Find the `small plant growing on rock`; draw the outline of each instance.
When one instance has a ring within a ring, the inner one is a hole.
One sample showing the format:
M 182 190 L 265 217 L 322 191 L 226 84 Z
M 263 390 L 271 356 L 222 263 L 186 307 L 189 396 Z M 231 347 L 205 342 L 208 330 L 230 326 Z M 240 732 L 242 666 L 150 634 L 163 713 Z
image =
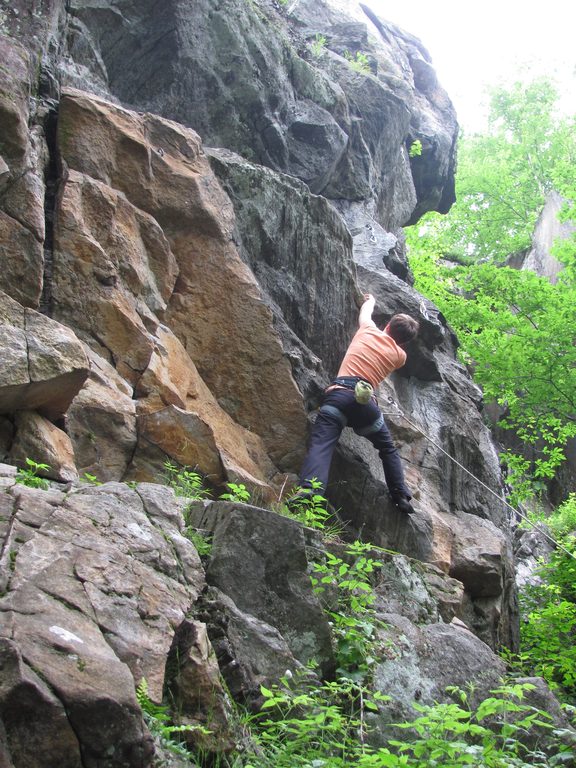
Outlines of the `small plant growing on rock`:
M 206 532 L 191 526 L 188 526 L 185 530 L 185 536 L 191 541 L 200 557 L 209 557 L 212 551 L 212 542 L 211 538 Z
M 367 54 L 358 51 L 355 56 L 349 51 L 345 51 L 344 56 L 354 70 L 363 74 L 371 74 L 371 70 Z
M 17 483 L 33 488 L 37 488 L 45 490 L 49 488 L 49 481 L 42 477 L 40 477 L 38 473 L 42 471 L 48 471 L 51 467 L 47 464 L 43 463 L 39 463 L 29 458 L 25 458 L 26 467 L 18 469 L 15 479 Z
M 220 495 L 219 499 L 234 502 L 248 503 L 252 496 L 244 484 L 237 484 L 229 481 L 226 485 L 229 491 Z
M 321 530 L 325 530 L 327 521 L 331 517 L 330 513 L 327 509 L 327 499 L 319 492 L 322 487 L 320 482 L 313 478 L 310 482 L 310 488 L 306 488 L 298 487 L 294 489 L 288 503 L 281 509 L 281 513 L 293 518 L 297 520 L 307 527 Z
M 99 486 L 103 484 L 98 480 L 96 476 L 90 473 L 86 472 L 82 475 L 82 480 L 87 483 L 91 485 Z
M 167 484 L 172 488 L 177 496 L 184 497 L 193 500 L 200 500 L 210 495 L 209 492 L 203 485 L 203 477 L 197 472 L 188 467 L 179 467 L 169 460 L 165 460 L 164 465 L 166 473 Z
M 155 704 L 149 699 L 147 681 L 143 678 L 136 689 L 136 697 L 143 713 L 143 717 L 151 733 L 159 747 L 171 753 L 188 758 L 194 757 L 185 745 L 173 738 L 174 734 L 195 731 L 199 731 L 206 734 L 211 732 L 201 726 L 183 725 L 178 726 L 170 724 L 170 715 L 167 707 Z
M 412 143 L 409 149 L 409 154 L 410 158 L 420 156 L 422 155 L 422 144 L 420 140 L 416 138 Z
M 327 41 L 326 37 L 318 33 L 317 33 L 313 41 L 309 45 L 312 53 L 314 57 L 319 58 L 325 50 Z

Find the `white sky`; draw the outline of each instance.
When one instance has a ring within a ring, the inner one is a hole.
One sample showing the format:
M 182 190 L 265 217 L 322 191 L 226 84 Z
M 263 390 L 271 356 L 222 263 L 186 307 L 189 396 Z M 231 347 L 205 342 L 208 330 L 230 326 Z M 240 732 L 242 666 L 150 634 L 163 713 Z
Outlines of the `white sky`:
M 421 39 L 430 54 L 441 84 L 455 105 L 460 125 L 467 131 L 482 129 L 484 113 L 481 104 L 486 101 L 483 91 L 485 85 L 508 81 L 527 66 L 535 75 L 548 74 L 556 78 L 563 96 L 563 108 L 572 114 L 576 114 L 576 1 L 568 0 L 462 0 L 366 0 L 381 18 L 391 21 Z

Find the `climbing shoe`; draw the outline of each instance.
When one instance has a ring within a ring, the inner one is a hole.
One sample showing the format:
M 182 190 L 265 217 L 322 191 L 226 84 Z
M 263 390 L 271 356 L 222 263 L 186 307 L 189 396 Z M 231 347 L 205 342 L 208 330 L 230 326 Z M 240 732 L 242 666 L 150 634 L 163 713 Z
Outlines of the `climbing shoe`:
M 409 500 L 405 497 L 397 497 L 393 499 L 393 500 L 396 507 L 402 512 L 409 515 L 414 513 L 415 511 Z

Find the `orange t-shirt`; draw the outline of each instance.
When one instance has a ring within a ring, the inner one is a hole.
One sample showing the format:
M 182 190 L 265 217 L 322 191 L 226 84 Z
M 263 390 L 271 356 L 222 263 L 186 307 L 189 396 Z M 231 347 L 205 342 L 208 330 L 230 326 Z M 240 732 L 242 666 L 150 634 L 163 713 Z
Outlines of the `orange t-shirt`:
M 360 326 L 348 348 L 338 372 L 338 376 L 356 376 L 364 378 L 375 388 L 393 371 L 403 366 L 406 361 L 406 352 L 389 336 L 378 328 L 372 320 Z

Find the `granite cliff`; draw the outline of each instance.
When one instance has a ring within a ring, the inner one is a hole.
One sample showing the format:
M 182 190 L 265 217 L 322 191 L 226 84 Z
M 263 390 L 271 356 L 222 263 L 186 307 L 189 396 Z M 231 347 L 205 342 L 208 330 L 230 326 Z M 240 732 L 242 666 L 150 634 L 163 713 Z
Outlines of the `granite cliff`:
M 375 679 L 393 698 L 394 717 L 410 712 L 411 700 L 441 698 L 445 685 L 472 682 L 486 691 L 504 669 L 494 650 L 517 642 L 513 564 L 497 454 L 482 417 L 482 395 L 456 357 L 457 340 L 436 308 L 414 290 L 402 231 L 428 210 L 447 212 L 454 199 L 456 115 L 421 42 L 360 4 L 338 0 L 298 0 L 286 6 L 266 0 L 124 0 L 16 1 L 2 12 L 0 46 L 0 295 L 1 334 L 0 411 L 2 564 L 0 712 L 6 767 L 152 765 L 154 749 L 134 695 L 143 676 L 155 701 L 170 689 L 187 721 L 210 723 L 213 750 L 229 749 L 237 742 L 229 700 L 257 702 L 259 686 L 315 657 L 326 676 L 334 669 L 330 628 L 307 577 L 314 554 L 323 545 L 314 533 L 268 509 L 295 481 L 314 409 L 354 331 L 361 292 L 374 292 L 380 322 L 401 311 L 419 316 L 422 330 L 405 366 L 381 389 L 380 398 L 415 494 L 417 514 L 404 518 L 390 503 L 377 458 L 356 436 L 346 435 L 336 456 L 328 497 L 346 525 L 346 534 L 389 549 L 376 593 L 394 652 L 379 660 Z M 255 505 L 201 501 L 189 508 L 162 484 L 165 460 L 199 469 L 216 496 L 230 482 L 247 484 Z M 23 488 L 13 477 L 27 457 L 49 465 L 50 491 Z M 184 532 L 190 524 L 213 533 L 210 562 L 203 562 Z M 96 487 L 80 482 L 88 473 L 104 484 Z M 176 652 L 181 666 L 177 679 L 170 673 Z

